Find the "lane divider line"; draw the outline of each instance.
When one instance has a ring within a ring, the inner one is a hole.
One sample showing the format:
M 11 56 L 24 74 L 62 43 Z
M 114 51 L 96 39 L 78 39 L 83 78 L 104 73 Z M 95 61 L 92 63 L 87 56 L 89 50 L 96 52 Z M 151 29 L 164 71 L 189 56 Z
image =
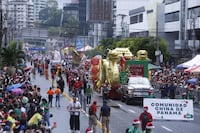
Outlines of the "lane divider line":
M 137 113 L 133 110 L 129 109 L 128 111 L 132 113 Z
M 169 128 L 167 128 L 167 127 L 162 125 L 161 127 L 166 130 L 170 132 L 173 132 L 173 130 Z

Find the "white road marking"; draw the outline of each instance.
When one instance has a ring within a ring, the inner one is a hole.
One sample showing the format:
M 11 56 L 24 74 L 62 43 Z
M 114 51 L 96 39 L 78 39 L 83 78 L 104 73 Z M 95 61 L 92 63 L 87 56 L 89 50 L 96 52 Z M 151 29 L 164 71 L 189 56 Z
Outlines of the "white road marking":
M 120 104 L 117 105 L 121 108 L 123 106 Z
M 128 111 L 132 113 L 137 113 L 133 110 L 129 109 Z
M 168 128 L 167 127 L 162 125 L 161 127 L 166 130 L 170 132 L 173 132 L 173 130 Z

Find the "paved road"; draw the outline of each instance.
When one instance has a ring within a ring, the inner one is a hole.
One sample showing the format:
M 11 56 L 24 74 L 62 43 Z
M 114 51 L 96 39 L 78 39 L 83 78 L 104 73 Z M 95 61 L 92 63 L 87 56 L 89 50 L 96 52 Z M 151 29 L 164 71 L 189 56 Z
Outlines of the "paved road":
M 125 129 L 131 125 L 132 121 L 134 118 L 138 118 L 139 115 L 142 111 L 142 107 L 140 106 L 127 105 L 119 101 L 110 100 L 109 104 L 114 107 L 111 108 L 111 112 L 110 131 L 113 133 L 125 133 Z M 200 109 L 198 108 L 194 108 L 194 114 L 195 120 L 193 121 L 162 121 L 156 120 L 152 123 L 155 125 L 154 133 L 189 133 L 187 132 L 194 133 L 199 133 L 200 129 L 199 122 L 200 124 Z M 69 114 L 66 108 L 69 103 L 69 97 L 62 96 L 61 99 L 61 107 L 59 108 L 53 107 L 50 109 L 51 113 L 55 116 L 51 119 L 52 124 L 55 120 L 56 121 L 58 126 L 54 131 L 54 133 L 70 133 L 69 130 Z M 36 79 L 32 79 L 32 83 L 37 85 L 41 87 L 42 96 L 47 97 L 47 96 L 46 92 L 51 85 L 51 83 L 48 79 L 47 81 L 44 76 L 36 75 Z M 88 124 L 88 117 L 85 113 L 81 113 L 80 119 L 81 123 L 81 133 L 85 133 L 85 129 L 87 128 Z M 101 106 L 102 104 L 102 100 L 98 93 L 97 95 L 96 92 L 93 97 L 93 100 L 97 100 L 98 101 L 98 105 Z M 97 133 L 101 133 L 101 129 L 97 127 Z M 67 89 L 65 89 L 66 96 L 68 94 Z M 121 108 L 117 108 L 117 106 L 113 106 L 113 105 L 117 105 Z

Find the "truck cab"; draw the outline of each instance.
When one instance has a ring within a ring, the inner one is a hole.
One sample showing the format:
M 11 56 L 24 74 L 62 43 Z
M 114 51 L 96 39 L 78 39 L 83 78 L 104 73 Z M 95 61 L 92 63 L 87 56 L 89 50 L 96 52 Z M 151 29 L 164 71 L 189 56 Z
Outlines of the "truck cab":
M 148 78 L 140 76 L 136 76 L 134 77 L 129 77 L 127 81 L 127 83 L 123 84 L 121 87 L 121 94 L 122 92 L 121 101 L 125 102 L 123 101 L 125 101 L 126 104 L 129 104 L 133 102 L 135 103 L 136 102 L 142 102 L 144 98 L 148 96 L 149 92 L 153 92 L 153 88 L 154 89 L 151 84 Z

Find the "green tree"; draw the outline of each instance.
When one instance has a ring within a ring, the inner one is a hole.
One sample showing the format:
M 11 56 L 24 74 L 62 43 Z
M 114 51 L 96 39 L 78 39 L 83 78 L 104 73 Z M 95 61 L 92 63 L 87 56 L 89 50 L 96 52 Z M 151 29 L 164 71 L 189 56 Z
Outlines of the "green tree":
M 64 22 L 63 31 L 62 29 L 62 34 L 66 37 L 67 37 L 72 41 L 75 36 L 77 36 L 78 32 L 79 32 L 79 28 L 78 21 L 72 16 L 70 16 L 67 20 L 65 24 Z
M 117 42 L 116 41 L 115 47 L 129 47 L 131 52 L 135 55 L 136 55 L 138 50 L 147 50 L 149 58 L 154 62 L 156 60 L 155 53 L 156 49 L 155 38 L 152 37 L 148 38 L 143 37 L 140 37 L 136 38 L 126 38 Z M 170 56 L 169 57 L 169 52 L 167 50 L 167 45 L 165 40 L 161 38 L 159 38 L 158 41 L 159 45 L 159 49 L 160 49 L 162 54 L 163 54 L 165 62 L 166 61 L 168 61 L 168 60 Z
M 8 45 L 10 46 L 1 49 L 1 53 L 0 53 L 2 61 L 2 65 L 4 66 L 13 67 L 17 67 L 18 64 L 23 62 L 23 61 L 25 58 L 25 54 L 23 50 L 22 49 L 22 43 L 18 43 L 15 41 L 12 42 Z

